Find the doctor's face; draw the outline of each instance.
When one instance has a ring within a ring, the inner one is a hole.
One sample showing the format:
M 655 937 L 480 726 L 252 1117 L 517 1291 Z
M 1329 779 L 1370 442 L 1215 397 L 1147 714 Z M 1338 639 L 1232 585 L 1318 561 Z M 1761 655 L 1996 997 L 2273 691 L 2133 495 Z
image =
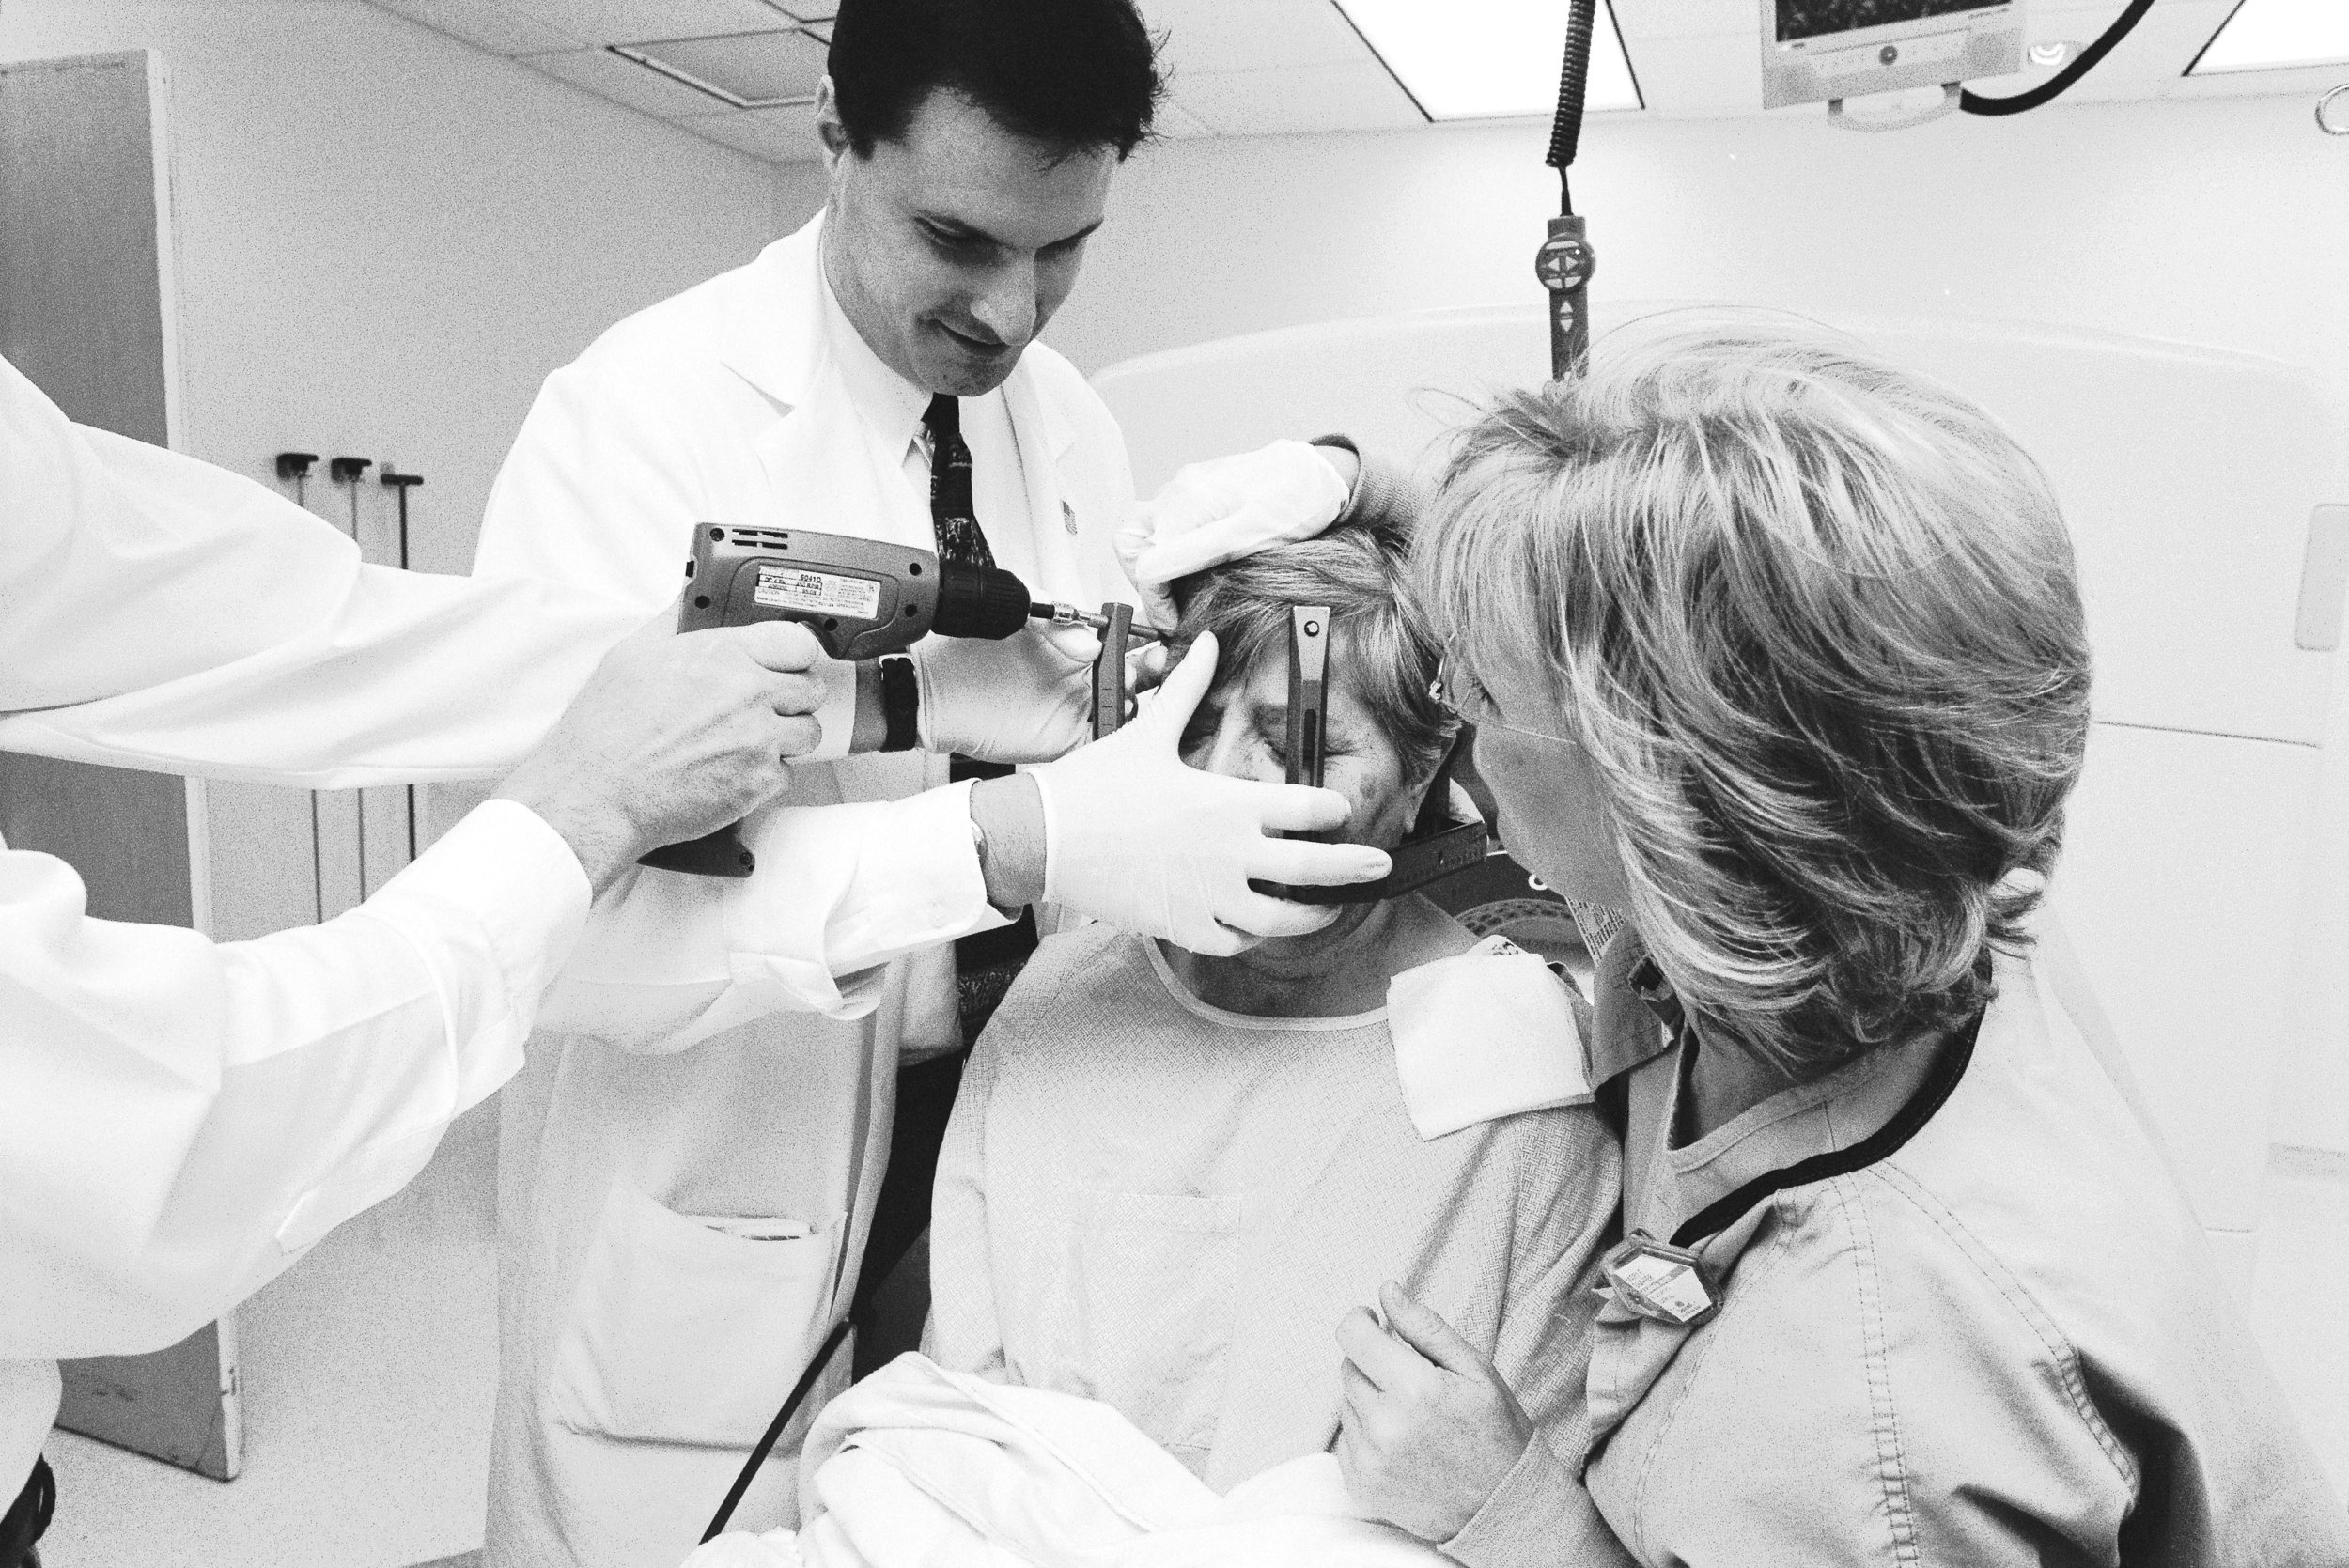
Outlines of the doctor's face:
M 848 319 L 883 362 L 926 391 L 960 396 L 981 396 L 1000 385 L 1074 287 L 1087 239 L 1100 223 L 1118 156 L 1109 145 L 1055 155 L 1053 149 L 1013 134 L 974 103 L 948 90 L 934 91 L 915 111 L 900 139 L 875 141 L 869 158 L 857 156 L 838 121 L 827 81 L 817 108 L 832 183 L 823 248 L 827 274 Z

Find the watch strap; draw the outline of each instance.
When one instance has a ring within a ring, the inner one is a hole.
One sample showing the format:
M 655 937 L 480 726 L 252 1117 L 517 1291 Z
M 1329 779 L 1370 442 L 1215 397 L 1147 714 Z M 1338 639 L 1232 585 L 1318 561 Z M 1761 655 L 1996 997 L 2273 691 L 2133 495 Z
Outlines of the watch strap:
M 899 655 L 884 657 L 879 662 L 882 711 L 885 728 L 879 750 L 886 752 L 912 751 L 919 746 L 919 698 L 917 675 L 911 658 Z

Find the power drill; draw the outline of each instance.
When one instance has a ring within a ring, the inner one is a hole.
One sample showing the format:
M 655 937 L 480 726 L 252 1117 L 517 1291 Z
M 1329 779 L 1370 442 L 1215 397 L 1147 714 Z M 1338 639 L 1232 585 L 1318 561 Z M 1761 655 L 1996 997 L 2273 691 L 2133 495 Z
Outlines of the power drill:
M 678 624 L 679 633 L 773 619 L 808 626 L 828 656 L 853 662 L 906 650 L 927 634 L 1003 640 L 1038 618 L 1055 625 L 1085 625 L 1104 634 L 1104 653 L 1096 672 L 1096 730 L 1100 733 L 1105 680 L 1114 685 L 1114 704 L 1123 708 L 1126 638 L 1159 636 L 1152 628 L 1131 626 L 1129 607 L 1111 603 L 1097 616 L 1066 604 L 1035 600 L 1017 575 L 1001 568 L 942 559 L 929 550 L 798 529 L 696 524 Z M 738 823 L 703 838 L 663 846 L 640 858 L 645 865 L 707 876 L 744 878 L 754 869 L 754 857 L 742 842 Z

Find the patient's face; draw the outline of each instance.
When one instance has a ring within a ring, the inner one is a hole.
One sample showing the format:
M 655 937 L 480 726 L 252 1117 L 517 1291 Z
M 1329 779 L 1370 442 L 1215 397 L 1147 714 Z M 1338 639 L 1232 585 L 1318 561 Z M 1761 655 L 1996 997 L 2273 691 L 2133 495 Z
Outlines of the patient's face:
M 1346 796 L 1353 809 L 1347 822 L 1335 832 L 1312 836 L 1390 848 L 1403 841 L 1433 768 L 1406 770 L 1405 759 L 1361 701 L 1346 674 L 1346 648 L 1341 638 L 1331 661 L 1335 674 L 1327 690 L 1324 786 Z M 1279 784 L 1286 778 L 1287 661 L 1283 649 L 1258 658 L 1249 669 L 1223 674 L 1201 703 L 1183 737 L 1181 758 L 1192 768 L 1232 777 Z

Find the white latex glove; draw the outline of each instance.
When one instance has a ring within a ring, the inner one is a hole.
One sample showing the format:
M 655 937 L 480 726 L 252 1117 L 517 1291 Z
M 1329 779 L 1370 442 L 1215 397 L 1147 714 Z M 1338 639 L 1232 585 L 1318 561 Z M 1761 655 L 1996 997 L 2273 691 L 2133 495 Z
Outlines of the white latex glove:
M 1128 930 L 1165 939 L 1200 955 L 1230 955 L 1271 937 L 1307 934 L 1333 921 L 1338 910 L 1276 899 L 1251 890 L 1250 879 L 1291 884 L 1340 885 L 1378 879 L 1391 869 L 1386 852 L 1365 846 L 1283 839 L 1273 833 L 1334 829 L 1348 816 L 1348 803 L 1335 791 L 1235 779 L 1190 768 L 1178 756 L 1179 738 L 1214 677 L 1217 652 L 1213 635 L 1201 636 L 1134 722 L 1103 739 L 1031 771 L 1042 800 L 1046 843 L 1045 898 Z
M 1034 624 L 1003 640 L 932 637 L 911 649 L 919 691 L 919 737 L 923 750 L 1000 763 L 1040 762 L 1062 756 L 1091 737 L 1091 666 L 1100 650 L 1099 638 L 1082 627 L 1049 628 Z
M 1142 595 L 1145 619 L 1161 627 L 1174 627 L 1177 618 L 1166 586 L 1175 580 L 1274 545 L 1318 536 L 1342 514 L 1349 498 L 1348 487 L 1320 449 L 1302 442 L 1283 439 L 1254 451 L 1186 465 L 1150 500 L 1136 506 L 1115 535 L 1115 547 L 1126 572 Z

